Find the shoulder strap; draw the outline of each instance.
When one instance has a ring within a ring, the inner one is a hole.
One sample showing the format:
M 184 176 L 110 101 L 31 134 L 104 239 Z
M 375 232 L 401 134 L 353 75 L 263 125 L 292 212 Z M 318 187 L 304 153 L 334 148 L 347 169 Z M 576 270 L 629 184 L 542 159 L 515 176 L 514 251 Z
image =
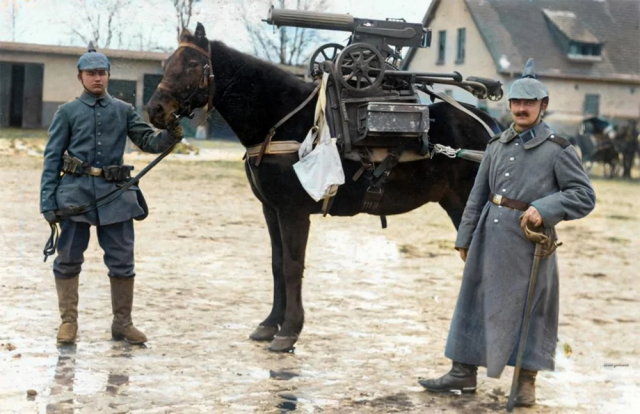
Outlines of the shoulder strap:
M 554 134 L 555 135 L 551 135 L 548 139 L 556 144 L 560 146 L 564 149 L 570 146 L 570 142 L 566 139 L 558 136 Z
M 502 132 L 500 133 L 495 135 L 488 141 L 487 145 L 488 145 L 501 138 Z

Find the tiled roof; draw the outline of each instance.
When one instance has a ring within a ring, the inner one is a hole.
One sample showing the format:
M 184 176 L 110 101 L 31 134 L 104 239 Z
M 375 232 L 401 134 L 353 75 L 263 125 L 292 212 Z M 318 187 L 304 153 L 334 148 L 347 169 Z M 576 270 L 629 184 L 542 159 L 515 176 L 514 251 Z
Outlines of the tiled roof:
M 464 0 L 474 22 L 479 30 L 499 73 L 520 75 L 528 58 L 535 58 L 537 75 L 574 79 L 588 79 L 640 83 L 640 0 Z M 569 56 L 565 47 L 554 34 L 551 24 L 569 39 L 578 42 L 602 44 L 601 59 L 577 60 Z M 433 0 L 422 22 L 428 27 L 435 16 L 438 7 L 446 7 L 452 4 L 441 0 Z M 405 69 L 410 64 L 416 49 L 409 51 L 404 63 Z
M 499 72 L 519 74 L 528 58 L 535 58 L 537 74 L 559 77 L 640 82 L 640 0 L 547 0 L 525 1 L 501 0 L 464 0 L 495 62 Z M 554 36 L 545 18 L 545 14 L 569 39 L 589 43 L 603 43 L 602 59 L 598 61 L 578 62 L 569 58 L 567 52 Z M 510 64 L 508 68 L 498 64 L 504 56 Z

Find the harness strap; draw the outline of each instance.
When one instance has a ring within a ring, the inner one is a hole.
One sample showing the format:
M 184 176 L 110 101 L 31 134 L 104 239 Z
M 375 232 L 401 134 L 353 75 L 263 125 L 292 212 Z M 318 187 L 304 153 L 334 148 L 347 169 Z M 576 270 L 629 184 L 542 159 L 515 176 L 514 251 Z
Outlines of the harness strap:
M 273 136 L 275 135 L 276 129 L 286 122 L 308 104 L 315 96 L 319 91 L 323 83 L 319 83 L 310 95 L 299 105 L 276 123 L 269 131 L 265 139 L 261 145 L 260 148 L 255 165 L 259 166 L 266 149 L 269 145 Z
M 450 104 L 456 108 L 470 116 L 481 124 L 489 134 L 492 138 L 495 134 L 495 132 L 480 118 L 475 114 L 466 108 L 457 101 L 451 97 L 443 93 L 432 91 L 433 94 L 442 100 Z

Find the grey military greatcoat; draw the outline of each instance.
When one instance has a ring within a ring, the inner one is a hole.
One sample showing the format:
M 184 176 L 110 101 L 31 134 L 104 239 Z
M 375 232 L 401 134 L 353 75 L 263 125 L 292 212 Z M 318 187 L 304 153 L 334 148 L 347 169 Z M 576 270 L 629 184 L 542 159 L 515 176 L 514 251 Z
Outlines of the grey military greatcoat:
M 60 106 L 54 117 L 49 132 L 49 138 L 44 155 L 44 165 L 41 183 L 41 212 L 82 205 L 91 202 L 115 189 L 117 183 L 104 181 L 104 178 L 85 175 L 80 176 L 65 174 L 61 179 L 62 156 L 66 152 L 98 168 L 110 165 L 122 165 L 127 135 L 143 152 L 160 153 L 172 146 L 175 141 L 165 130 L 158 134 L 135 112 L 134 106 L 107 95 L 98 99 L 85 91 L 78 99 Z M 93 225 L 107 225 L 126 221 L 144 214 L 136 195 L 137 188 L 133 186 L 123 195 L 111 203 L 80 216 L 70 217 L 74 221 L 87 223 Z
M 499 377 L 506 365 L 514 365 L 535 247 L 524 235 L 519 226 L 519 218 L 522 212 L 489 202 L 490 192 L 527 203 L 537 208 L 546 227 L 553 227 L 561 221 L 582 218 L 591 212 L 595 205 L 595 193 L 575 151 L 571 146 L 564 147 L 549 139 L 554 133 L 544 122 L 520 135 L 511 127 L 488 146 L 463 215 L 456 242 L 456 248 L 469 248 L 460 292 L 446 344 L 445 355 L 453 361 L 487 367 L 488 377 Z M 527 343 L 523 360 L 523 368 L 531 370 L 553 370 L 558 326 L 559 297 L 556 253 L 541 261 Z

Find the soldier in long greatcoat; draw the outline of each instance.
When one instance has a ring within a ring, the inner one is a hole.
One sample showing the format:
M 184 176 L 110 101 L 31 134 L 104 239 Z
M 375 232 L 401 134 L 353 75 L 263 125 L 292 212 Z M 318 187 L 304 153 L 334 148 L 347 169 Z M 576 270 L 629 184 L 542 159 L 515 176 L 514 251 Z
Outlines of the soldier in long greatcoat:
M 552 228 L 562 221 L 583 218 L 595 208 L 595 193 L 574 149 L 565 139 L 557 136 L 541 118 L 549 102 L 548 90 L 535 76 L 533 64 L 531 59 L 527 64 L 523 76 L 511 85 L 508 96 L 514 122 L 506 131 L 492 139 L 488 145 L 462 218 L 455 245 L 466 263 L 460 292 L 445 348 L 445 356 L 453 361 L 452 369 L 443 377 L 418 381 L 425 389 L 436 392 L 475 393 L 477 366 L 486 367 L 488 377 L 499 378 L 505 366 L 515 366 L 520 330 L 522 324 L 535 247 L 525 236 L 521 228 L 521 219 L 529 225 Z M 530 406 L 535 404 L 535 377 L 539 370 L 554 370 L 554 359 L 557 340 L 559 303 L 557 257 L 555 253 L 541 261 L 535 291 L 529 331 L 519 379 L 516 406 Z
M 109 95 L 107 89 L 110 72 L 110 64 L 106 56 L 97 52 L 90 44 L 88 52 L 81 56 L 78 62 L 78 78 L 84 89 L 80 97 L 59 107 L 53 118 L 45 151 L 42 177 L 40 209 L 48 223 L 54 224 L 61 221 L 56 211 L 84 205 L 110 193 L 122 185 L 130 175 L 131 167 L 122 164 L 127 135 L 143 151 L 154 153 L 164 152 L 182 139 L 182 130 L 178 123 L 157 134 L 136 112 L 133 106 Z M 60 236 L 53 268 L 62 323 L 58 331 L 57 339 L 59 343 L 73 343 L 76 339 L 79 276 L 84 259 L 83 253 L 88 246 L 91 226 L 96 226 L 99 243 L 104 252 L 104 261 L 109 271 L 113 312 L 112 335 L 114 339 L 124 339 L 137 344 L 146 342 L 146 336 L 133 326 L 131 318 L 134 284 L 134 227 L 132 219 L 146 218 L 146 204 L 137 186 L 132 186 L 114 201 L 95 210 L 62 220 Z

